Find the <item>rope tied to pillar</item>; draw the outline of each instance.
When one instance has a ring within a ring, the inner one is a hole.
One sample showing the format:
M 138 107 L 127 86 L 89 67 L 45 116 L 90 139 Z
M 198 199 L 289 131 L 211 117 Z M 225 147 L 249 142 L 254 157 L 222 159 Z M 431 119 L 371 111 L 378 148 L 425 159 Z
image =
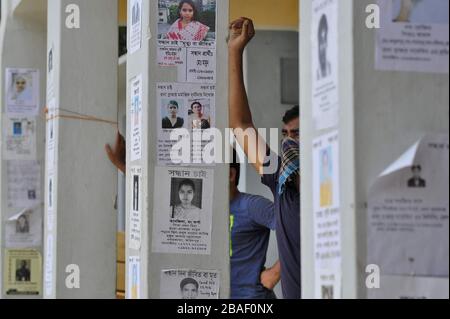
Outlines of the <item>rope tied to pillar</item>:
M 49 115 L 49 111 L 50 111 L 48 107 L 45 107 L 44 111 L 45 115 L 46 122 L 50 121 L 51 120 L 59 118 L 66 119 L 84 121 L 88 121 L 108 124 L 112 125 L 116 128 L 118 128 L 118 122 L 104 119 L 89 115 L 76 112 L 61 108 L 55 108 L 51 110 L 54 110 L 59 114 Z M 64 112 L 68 114 L 61 114 L 61 112 Z

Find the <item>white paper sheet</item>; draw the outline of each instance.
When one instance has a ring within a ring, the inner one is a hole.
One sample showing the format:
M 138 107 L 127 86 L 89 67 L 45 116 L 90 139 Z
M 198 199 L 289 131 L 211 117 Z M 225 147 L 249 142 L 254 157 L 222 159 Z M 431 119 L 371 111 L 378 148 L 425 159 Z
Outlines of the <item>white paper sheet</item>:
M 127 280 L 128 284 L 128 288 L 126 292 L 127 294 L 127 299 L 140 299 L 141 297 L 140 291 L 141 263 L 140 257 L 136 256 L 130 256 L 128 259 L 128 263 L 127 267 L 128 271 L 128 276 Z
M 37 128 L 35 119 L 26 117 L 3 117 L 3 134 L 4 138 L 3 147 L 3 156 L 5 160 L 36 160 L 36 132 Z
M 427 277 L 449 277 L 449 213 L 448 209 L 449 199 L 449 144 L 448 135 L 431 134 L 424 137 L 409 150 L 376 180 L 369 191 L 368 202 L 368 264 L 375 264 L 379 266 L 383 275 L 413 275 Z
M 25 208 L 32 207 L 42 202 L 41 193 L 41 170 L 39 162 L 35 161 L 7 161 L 7 205 L 11 208 Z
M 161 270 L 161 280 L 160 293 L 161 299 L 219 299 L 220 281 L 220 273 L 217 271 L 178 269 L 180 270 Z
M 449 0 L 378 0 L 381 13 L 381 28 L 377 29 L 376 46 L 376 56 L 375 67 L 379 70 L 410 71 L 440 73 L 448 73 L 449 65 Z
M 211 247 L 211 238 L 212 220 L 214 171 L 205 169 L 171 168 L 155 167 L 155 190 L 154 197 L 153 230 L 152 251 L 156 253 L 171 253 L 201 255 L 209 255 Z
M 338 115 L 339 109 L 339 89 L 338 76 L 339 72 L 338 45 L 338 0 L 317 0 L 313 1 L 312 12 L 312 32 L 311 36 L 312 46 L 312 97 L 314 125 L 317 130 L 321 130 L 337 126 L 339 119 Z
M 33 207 L 22 209 L 13 213 L 7 220 L 5 224 L 5 246 L 8 248 L 23 248 L 42 247 L 42 206 L 40 204 Z
M 40 91 L 39 79 L 39 70 L 36 69 L 6 68 L 5 81 L 6 103 L 6 113 L 9 115 L 18 115 L 35 116 L 39 115 L 39 108 L 40 99 L 39 95 Z
M 143 123 L 142 116 L 143 112 L 142 95 L 142 75 L 137 75 L 131 82 L 131 161 L 133 162 L 142 159 L 142 134 L 143 130 L 142 127 Z
M 130 31 L 129 42 L 130 40 L 129 47 L 129 53 L 130 55 L 141 49 L 142 41 L 142 0 L 131 0 L 130 3 L 129 15 L 131 24 L 129 29 Z

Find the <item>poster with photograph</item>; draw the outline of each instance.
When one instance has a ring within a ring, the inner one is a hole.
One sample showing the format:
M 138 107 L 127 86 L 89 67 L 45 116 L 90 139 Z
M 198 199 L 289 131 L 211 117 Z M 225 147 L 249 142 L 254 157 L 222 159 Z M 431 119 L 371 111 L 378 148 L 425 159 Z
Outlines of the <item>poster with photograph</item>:
M 313 197 L 314 219 L 314 239 L 315 269 L 326 269 L 331 270 L 340 269 L 341 265 L 341 233 L 340 210 L 340 187 L 339 164 L 339 139 L 338 132 L 333 132 L 318 138 L 313 141 Z
M 314 126 L 318 131 L 337 126 L 339 119 L 339 89 L 338 76 L 339 72 L 338 45 L 338 0 L 317 0 L 313 2 L 312 15 L 312 31 L 311 35 L 312 47 L 312 95 Z
M 55 71 L 55 53 L 54 44 L 52 43 L 48 52 L 47 57 L 47 101 L 48 101 L 55 98 L 55 89 L 54 85 Z
M 140 280 L 141 272 L 140 257 L 136 256 L 129 256 L 128 261 L 127 270 L 128 268 L 128 275 L 127 280 L 128 284 L 127 295 L 127 299 L 140 299 Z
M 143 127 L 142 129 L 143 122 L 142 118 L 143 114 L 142 91 L 142 75 L 139 75 L 132 79 L 130 86 L 131 88 L 131 162 L 133 162 L 142 159 L 142 137 Z
M 3 117 L 3 134 L 4 138 L 3 147 L 3 154 L 4 160 L 36 160 L 36 121 L 34 118 L 20 117 Z
M 316 267 L 315 273 L 316 271 L 315 288 L 315 299 L 342 299 L 341 286 L 341 272 L 336 269 L 331 270 L 323 269 L 317 269 Z
M 215 47 L 216 39 L 216 0 L 159 0 L 158 11 L 158 45 L 161 47 L 203 47 L 208 48 Z
M 130 209 L 129 222 L 129 248 L 139 251 L 141 247 L 142 229 L 142 202 L 142 167 L 132 167 L 130 173 L 131 171 L 132 191 L 132 200 Z
M 56 101 L 54 98 L 49 101 L 48 106 L 48 111 L 46 125 L 46 167 L 47 171 L 51 171 L 55 169 L 57 152 L 56 144 L 57 146 L 58 125 L 58 121 L 56 117 Z
M 36 296 L 41 294 L 42 284 L 42 275 L 41 270 L 42 264 L 41 255 L 38 251 L 32 250 L 5 250 L 3 277 L 3 291 L 6 296 Z
M 39 162 L 35 161 L 7 161 L 7 204 L 9 208 L 27 208 L 32 207 L 42 202 L 41 193 L 41 170 Z
M 449 277 L 449 141 L 448 134 L 428 134 L 416 143 L 378 177 L 370 188 L 368 196 L 368 264 L 375 264 L 379 266 L 383 275 L 411 275 L 423 277 Z
M 211 241 L 213 199 L 214 189 L 213 191 L 214 174 L 213 170 L 155 167 L 155 190 L 154 199 L 153 230 L 152 251 L 156 253 L 168 253 L 210 255 Z
M 141 49 L 142 41 L 142 0 L 130 0 L 130 7 L 129 17 L 131 17 L 130 22 L 131 24 L 129 28 L 130 32 L 129 39 L 130 43 L 129 44 L 129 49 L 128 51 L 130 55 Z
M 435 73 L 448 73 L 449 67 L 449 0 L 377 0 L 381 13 L 381 27 L 377 29 L 376 42 L 376 54 L 375 68 L 378 70 L 409 71 Z
M 39 115 L 39 105 L 40 101 L 39 92 L 40 88 L 39 83 L 39 70 L 35 69 L 22 69 L 6 68 L 5 81 L 6 103 L 6 113 L 9 115 L 18 115 L 35 116 Z
M 42 205 L 38 205 L 25 209 L 21 209 L 18 213 L 17 211 L 8 217 L 5 224 L 5 246 L 8 248 L 22 248 L 41 247 L 42 245 Z
M 205 164 L 202 155 L 205 146 L 214 139 L 208 135 L 208 129 L 215 127 L 215 85 L 209 85 L 189 84 L 171 83 L 157 83 L 158 109 L 157 125 L 158 129 L 158 165 L 201 164 Z M 172 141 L 171 137 L 172 133 L 180 133 L 180 129 L 185 129 L 181 135 L 185 141 L 188 137 L 190 153 L 190 158 L 187 158 L 187 163 L 179 161 L 175 162 L 174 155 L 179 155 L 172 152 L 174 145 L 179 143 L 178 134 Z
M 161 299 L 179 299 L 188 300 L 199 299 L 203 300 L 210 299 L 219 299 L 220 281 L 220 273 L 217 271 L 179 269 L 181 270 L 161 270 L 161 278 L 160 293 Z

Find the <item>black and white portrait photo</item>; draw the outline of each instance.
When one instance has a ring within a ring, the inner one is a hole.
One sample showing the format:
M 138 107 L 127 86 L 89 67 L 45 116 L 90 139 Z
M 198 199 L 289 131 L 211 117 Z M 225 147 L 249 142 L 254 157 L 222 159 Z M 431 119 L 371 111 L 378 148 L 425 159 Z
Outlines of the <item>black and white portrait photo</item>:
M 139 211 L 139 190 L 140 186 L 139 175 L 133 175 L 133 211 Z
M 31 260 L 17 260 L 16 263 L 16 281 L 19 282 L 29 282 L 31 279 L 31 272 L 30 270 Z
M 16 233 L 19 234 L 28 234 L 30 231 L 30 227 L 29 218 L 27 214 L 22 214 L 16 221 Z
M 421 175 L 422 171 L 422 166 L 420 165 L 413 165 L 411 169 L 412 175 L 413 175 L 408 181 L 408 187 L 411 188 L 424 188 L 426 187 L 426 183 L 425 179 L 423 179 Z
M 203 183 L 202 179 L 193 179 L 171 178 L 171 199 L 170 203 L 171 207 L 171 218 L 179 220 L 200 221 L 202 213 L 202 187 Z
M 320 19 L 318 30 L 318 55 L 319 67 L 317 71 L 317 81 L 328 77 L 332 73 L 331 67 L 331 63 L 329 62 L 327 53 L 328 47 L 328 43 L 329 25 L 327 15 L 323 14 Z

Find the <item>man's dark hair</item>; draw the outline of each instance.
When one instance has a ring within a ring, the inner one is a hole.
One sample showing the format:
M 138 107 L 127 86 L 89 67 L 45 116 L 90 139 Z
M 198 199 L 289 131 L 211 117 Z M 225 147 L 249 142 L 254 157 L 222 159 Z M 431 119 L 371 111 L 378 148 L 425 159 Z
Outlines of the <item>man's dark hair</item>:
M 199 285 L 197 281 L 195 279 L 191 278 L 187 278 L 183 279 L 180 283 L 180 288 L 182 291 L 184 287 L 189 284 L 193 284 L 196 288 L 197 291 L 199 289 Z
M 183 186 L 190 186 L 193 190 L 195 193 L 196 189 L 195 185 L 193 181 L 189 179 L 186 179 L 181 181 L 178 187 L 178 191 L 180 191 Z
M 318 39 L 321 39 L 321 35 L 324 30 L 326 34 L 326 38 L 328 35 L 328 23 L 327 18 L 325 14 L 323 14 L 320 20 L 318 30 Z
M 299 105 L 296 105 L 291 109 L 286 112 L 283 118 L 283 123 L 286 124 L 287 124 L 293 120 L 299 117 Z
M 238 186 L 240 178 L 240 165 L 239 158 L 235 149 L 233 149 L 233 159 L 231 165 L 230 163 L 230 168 L 232 168 L 236 170 L 236 176 L 235 185 Z
M 178 110 L 179 106 L 179 105 L 177 101 L 171 100 L 173 101 L 170 101 L 168 105 L 170 106 L 171 105 L 176 106 Z

